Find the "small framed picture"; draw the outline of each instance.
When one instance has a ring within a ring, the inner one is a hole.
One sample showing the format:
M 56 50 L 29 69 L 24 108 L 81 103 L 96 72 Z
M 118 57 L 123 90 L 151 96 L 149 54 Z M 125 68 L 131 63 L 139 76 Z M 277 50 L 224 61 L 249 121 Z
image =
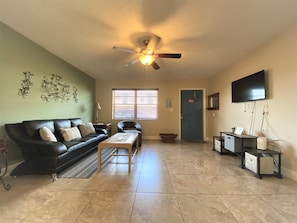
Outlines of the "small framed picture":
M 238 135 L 242 135 L 244 128 L 242 127 L 236 127 L 235 132 L 234 133 Z

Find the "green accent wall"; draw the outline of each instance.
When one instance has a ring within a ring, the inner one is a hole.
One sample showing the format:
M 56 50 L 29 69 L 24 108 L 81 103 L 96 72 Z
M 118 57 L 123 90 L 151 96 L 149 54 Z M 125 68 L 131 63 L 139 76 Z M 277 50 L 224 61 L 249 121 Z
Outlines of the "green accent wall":
M 84 122 L 92 121 L 94 114 L 95 88 L 95 80 L 76 68 L 51 53 L 0 22 L 0 137 L 7 137 L 4 125 L 10 123 L 20 122 L 24 120 L 81 117 Z M 56 74 L 62 77 L 63 82 L 77 88 L 77 94 L 78 102 L 76 103 L 71 96 L 69 101 L 65 102 L 57 101 L 46 102 L 41 99 L 41 95 L 44 94 L 41 84 L 45 76 L 50 76 Z M 30 71 L 33 75 L 30 81 L 34 84 L 30 88 L 30 93 L 25 97 L 19 96 L 18 92 L 24 78 L 23 72 Z M 8 155 L 10 164 L 23 160 L 18 148 L 14 143 L 8 140 L 7 147 L 9 150 Z

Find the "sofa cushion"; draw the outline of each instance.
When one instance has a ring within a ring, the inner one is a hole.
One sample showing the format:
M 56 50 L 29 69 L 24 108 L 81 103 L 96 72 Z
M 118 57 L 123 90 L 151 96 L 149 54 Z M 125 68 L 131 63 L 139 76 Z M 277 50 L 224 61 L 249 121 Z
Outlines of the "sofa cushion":
M 81 118 L 73 118 L 69 120 L 71 121 L 71 127 L 76 127 L 80 124 L 84 124 L 83 123 Z
M 31 120 L 29 121 L 23 121 L 23 124 L 25 128 L 26 133 L 31 137 L 36 137 L 40 138 L 39 129 L 43 127 L 47 127 L 50 131 L 54 132 L 54 122 L 51 120 Z
M 64 139 L 63 138 L 62 134 L 60 130 L 62 128 L 68 128 L 72 127 L 71 125 L 71 121 L 68 119 L 55 119 L 54 122 L 55 132 L 56 138 L 57 136 L 58 141 L 63 142 Z
M 78 125 L 79 129 L 81 133 L 82 137 L 84 137 L 91 134 L 96 133 L 95 129 L 92 123 L 90 121 L 89 123 L 83 124 Z
M 42 140 L 47 141 L 53 142 L 57 142 L 57 140 L 55 136 L 52 131 L 48 128 L 44 126 L 45 127 L 40 128 L 39 131 L 40 136 Z
M 70 128 L 61 128 L 60 130 L 64 139 L 64 141 L 69 142 L 76 139 L 81 139 L 81 135 L 79 129 L 76 127 L 72 127 Z
M 65 144 L 64 144 L 67 148 L 68 153 L 76 150 L 82 149 L 87 146 L 87 143 L 85 142 L 83 142 L 79 140 L 73 140 L 69 142 L 65 142 Z
M 107 138 L 107 135 L 105 134 L 98 134 L 94 133 L 96 134 L 91 134 L 86 136 L 81 139 L 81 141 L 89 143 L 96 141 L 98 141 L 99 139 L 100 142 Z
M 68 128 L 72 127 L 71 125 L 71 121 L 68 119 L 57 119 L 55 120 L 54 121 L 54 125 L 56 130 L 58 131 L 62 128 Z

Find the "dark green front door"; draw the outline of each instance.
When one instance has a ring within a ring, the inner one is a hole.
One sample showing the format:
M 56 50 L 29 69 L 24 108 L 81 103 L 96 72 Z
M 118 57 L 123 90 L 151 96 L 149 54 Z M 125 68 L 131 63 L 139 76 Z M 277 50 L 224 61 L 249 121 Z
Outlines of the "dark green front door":
M 203 91 L 201 90 L 181 90 L 181 140 L 190 141 L 203 141 Z

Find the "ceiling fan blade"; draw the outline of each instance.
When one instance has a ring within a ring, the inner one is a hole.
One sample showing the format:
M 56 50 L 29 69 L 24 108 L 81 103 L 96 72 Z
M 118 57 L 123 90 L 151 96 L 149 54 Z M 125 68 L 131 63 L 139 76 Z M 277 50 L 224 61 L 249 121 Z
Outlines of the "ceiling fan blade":
M 125 48 L 121 47 L 113 46 L 112 49 L 126 52 L 131 53 L 138 53 L 138 52 L 132 49 Z
M 158 53 L 153 55 L 156 57 L 161 58 L 181 58 L 182 55 L 179 53 Z
M 131 61 L 128 63 L 124 64 L 125 67 L 128 67 L 140 61 L 138 60 L 140 59 L 136 59 L 132 61 Z
M 152 65 L 152 66 L 155 70 L 160 69 L 160 67 L 154 60 L 151 65 Z

